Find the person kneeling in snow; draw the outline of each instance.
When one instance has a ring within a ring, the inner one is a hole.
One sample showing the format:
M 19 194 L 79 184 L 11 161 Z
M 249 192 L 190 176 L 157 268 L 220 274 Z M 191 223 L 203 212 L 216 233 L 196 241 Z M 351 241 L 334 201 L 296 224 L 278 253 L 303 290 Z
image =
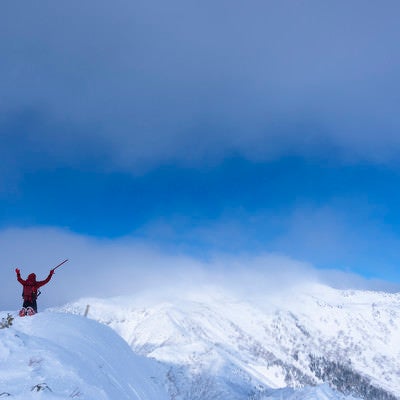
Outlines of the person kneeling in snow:
M 28 278 L 25 280 L 21 278 L 20 271 L 17 267 L 16 269 L 17 279 L 23 286 L 23 291 L 22 295 L 23 299 L 23 307 L 18 315 L 22 316 L 27 315 L 32 315 L 37 312 L 37 298 L 40 293 L 38 290 L 40 287 L 48 283 L 51 279 L 54 273 L 54 269 L 50 270 L 48 277 L 42 281 L 36 281 L 36 275 L 33 273 L 29 274 Z

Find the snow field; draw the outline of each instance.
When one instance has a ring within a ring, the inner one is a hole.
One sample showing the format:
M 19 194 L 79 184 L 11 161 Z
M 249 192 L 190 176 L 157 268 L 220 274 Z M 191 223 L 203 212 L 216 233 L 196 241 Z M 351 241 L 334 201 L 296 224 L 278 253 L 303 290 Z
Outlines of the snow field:
M 12 327 L 0 330 L 0 393 L 10 394 L 12 399 L 26 400 L 44 398 L 50 400 L 76 398 L 88 400 L 163 400 L 167 398 L 162 385 L 162 371 L 154 361 L 135 355 L 124 341 L 108 327 L 83 317 L 53 312 L 44 312 L 31 317 L 20 318 L 16 316 Z M 160 384 L 155 384 L 158 379 Z

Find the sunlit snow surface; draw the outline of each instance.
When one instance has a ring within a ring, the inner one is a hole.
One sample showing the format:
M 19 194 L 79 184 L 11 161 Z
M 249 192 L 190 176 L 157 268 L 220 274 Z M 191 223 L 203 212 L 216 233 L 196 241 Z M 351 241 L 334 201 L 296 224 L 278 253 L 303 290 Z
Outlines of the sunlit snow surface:
M 167 383 L 171 398 L 190 399 L 336 399 L 362 397 L 361 392 L 366 391 L 371 399 L 400 399 L 400 295 L 375 292 L 335 290 L 321 285 L 312 286 L 274 298 L 266 296 L 248 302 L 214 290 L 202 289 L 199 295 L 191 294 L 149 304 L 142 298 L 84 299 L 64 307 L 65 312 L 82 314 L 89 304 L 89 317 L 109 326 L 121 335 L 136 353 L 159 361 L 168 366 Z M 337 387 L 337 378 L 348 397 L 330 389 Z
M 134 354 L 123 340 L 109 328 L 83 317 L 53 312 L 44 312 L 31 317 L 16 317 L 11 328 L 0 329 L 0 398 L 27 400 L 32 399 L 77 399 L 104 400 L 108 399 L 119 400 L 164 400 L 168 398 L 162 384 L 164 373 L 162 368 L 156 362 Z
M 199 293 L 182 294 L 162 300 L 147 296 L 107 299 L 84 299 L 57 310 L 48 310 L 31 317 L 16 317 L 11 328 L 0 329 L 0 398 L 21 399 L 152 400 L 335 400 L 367 398 L 373 400 L 400 399 L 400 295 L 358 291 L 340 291 L 316 285 L 273 297 L 269 296 L 244 300 L 215 289 L 202 288 Z M 82 317 L 89 304 L 89 318 Z M 342 384 L 342 393 L 335 389 Z M 8 312 L 2 312 L 0 316 L 4 318 Z

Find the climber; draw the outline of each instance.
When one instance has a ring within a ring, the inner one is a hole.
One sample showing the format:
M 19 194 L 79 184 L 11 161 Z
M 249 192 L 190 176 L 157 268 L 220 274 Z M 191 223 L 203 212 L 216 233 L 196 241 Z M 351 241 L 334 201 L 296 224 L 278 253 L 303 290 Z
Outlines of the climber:
M 44 280 L 40 281 L 36 281 L 36 274 L 34 273 L 29 274 L 26 280 L 22 279 L 20 273 L 20 269 L 16 268 L 17 279 L 23 286 L 23 290 L 22 294 L 23 300 L 23 306 L 19 313 L 20 316 L 31 315 L 37 313 L 37 298 L 40 293 L 38 289 L 48 283 L 51 279 L 54 273 L 54 269 L 50 270 L 48 277 Z

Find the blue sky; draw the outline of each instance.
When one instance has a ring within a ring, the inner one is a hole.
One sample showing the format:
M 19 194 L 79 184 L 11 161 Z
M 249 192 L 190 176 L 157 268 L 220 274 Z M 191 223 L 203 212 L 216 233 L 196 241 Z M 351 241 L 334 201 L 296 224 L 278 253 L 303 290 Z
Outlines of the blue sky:
M 7 262 L 37 269 L 53 261 L 47 251 L 55 242 L 96 241 L 95 253 L 104 241 L 117 247 L 126 241 L 153 249 L 160 255 L 189 257 L 193 262 L 206 262 L 218 254 L 250 258 L 271 253 L 312 265 L 315 270 L 333 270 L 370 280 L 388 281 L 388 285 L 400 285 L 399 258 L 400 210 L 399 206 L 400 96 L 399 5 L 397 0 L 376 4 L 359 1 L 329 3 L 317 1 L 201 1 L 148 2 L 119 0 L 64 4 L 21 2 L 5 5 L 0 16 L 1 35 L 0 94 L 0 225 L 3 249 L 8 249 Z M 23 238 L 37 245 L 22 254 L 16 245 Z M 126 255 L 139 273 L 134 253 Z M 63 250 L 68 257 L 77 250 L 66 246 Z

